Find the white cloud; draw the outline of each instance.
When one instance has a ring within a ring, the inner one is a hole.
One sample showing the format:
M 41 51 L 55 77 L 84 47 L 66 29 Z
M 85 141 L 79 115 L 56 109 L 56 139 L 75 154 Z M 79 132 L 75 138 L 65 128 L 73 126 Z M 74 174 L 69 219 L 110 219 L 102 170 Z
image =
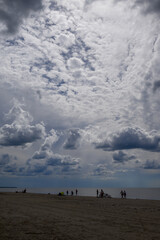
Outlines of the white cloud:
M 52 172 L 52 166 L 46 166 L 47 159 L 54 158 L 56 153 L 61 156 L 59 162 L 64 159 L 66 150 L 72 161 L 82 156 L 83 165 L 98 163 L 99 159 L 104 159 L 105 154 L 112 160 L 111 153 L 93 149 L 92 142 L 100 142 L 104 144 L 106 140 L 110 150 L 125 150 L 125 142 L 124 137 L 119 149 L 115 144 L 115 139 L 119 142 L 122 136 L 121 129 L 132 129 L 134 134 L 130 134 L 130 140 L 136 136 L 139 142 L 138 147 L 143 153 L 138 156 L 144 161 L 146 146 L 141 140 L 140 135 L 149 147 L 153 141 L 152 151 L 159 151 L 159 143 L 155 141 L 159 131 L 160 104 L 159 95 L 159 55 L 160 43 L 158 35 L 159 29 L 159 22 L 158 15 L 152 14 L 158 1 L 151 3 L 146 0 L 147 8 L 150 8 L 149 14 L 142 14 L 132 1 L 121 1 L 117 4 L 111 0 L 86 1 L 72 0 L 55 1 L 45 0 L 43 9 L 36 15 L 28 14 L 35 8 L 31 6 L 24 11 L 15 27 L 15 34 L 0 38 L 0 62 L 1 70 L 0 79 L 1 85 L 0 94 L 1 106 L 0 110 L 1 138 L 1 145 L 25 145 L 29 142 L 32 143 L 32 152 L 30 158 L 35 169 L 37 164 L 37 171 L 47 174 Z M 26 105 L 15 108 L 9 111 L 13 97 Z M 124 160 L 130 156 L 137 155 L 137 150 L 130 155 L 126 151 L 120 160 Z M 46 141 L 40 146 L 36 140 L 44 136 L 46 131 Z M 10 112 L 5 120 L 3 116 L 6 111 Z M 142 1 L 136 1 L 139 6 L 143 7 Z M 150 132 L 155 128 L 155 133 L 151 137 Z M 109 140 L 107 137 L 108 132 L 112 132 Z M 78 129 L 80 136 L 72 129 Z M 139 130 L 134 130 L 132 126 L 137 126 Z M 124 162 L 129 165 L 132 161 Z M 105 171 L 110 171 L 111 166 Z M 134 144 L 130 144 L 132 150 Z M 58 150 L 54 152 L 55 146 Z M 130 133 L 126 130 L 126 135 Z M 159 159 L 156 154 L 155 159 Z
M 63 46 L 67 48 L 71 47 L 75 42 L 75 36 L 71 33 L 67 33 L 69 34 L 63 34 L 59 35 L 57 40 L 59 41 L 57 41 L 60 46 L 63 47 Z
M 82 62 L 80 59 L 73 57 L 75 58 L 71 58 L 68 60 L 68 64 L 69 68 L 73 69 L 77 69 L 81 68 L 83 63 Z
M 144 58 L 145 62 L 150 60 L 150 52 L 144 57 L 148 48 L 148 41 L 143 42 L 145 38 L 148 39 L 150 28 L 150 19 L 146 28 L 146 19 L 137 15 L 136 11 L 130 10 L 124 15 L 123 13 L 125 5 L 120 8 L 112 4 L 112 2 L 100 1 L 93 2 L 91 7 L 84 11 L 82 6 L 79 6 L 78 2 L 74 1 L 71 5 L 66 2 L 57 3 L 59 11 L 53 6 L 51 10 L 47 8 L 39 14 L 39 18 L 35 19 L 28 19 L 28 25 L 22 26 L 20 33 L 21 39 L 12 38 L 13 43 L 10 47 L 10 51 L 9 55 L 4 52 L 8 49 L 7 45 L 2 55 L 8 56 L 8 60 L 12 58 L 12 65 L 7 61 L 0 66 L 4 67 L 4 74 L 8 75 L 8 81 L 11 82 L 8 74 L 14 73 L 13 76 L 14 81 L 22 90 L 26 87 L 32 87 L 33 90 L 41 92 L 41 102 L 46 105 L 51 105 L 55 113 L 57 110 L 55 104 L 56 101 L 58 106 L 63 117 L 68 118 L 72 115 L 74 123 L 77 121 L 77 115 L 79 115 L 78 121 L 88 124 L 92 121 L 101 121 L 101 119 L 108 118 L 110 126 L 114 123 L 112 119 L 120 117 L 122 122 L 127 121 L 123 111 L 127 111 L 128 116 L 132 115 L 129 104 L 131 100 L 132 94 L 136 97 L 141 94 L 141 84 L 144 78 L 138 74 L 141 71 L 140 66 L 144 66 Z M 66 96 L 60 90 L 63 84 Z M 104 8 L 103 12 L 98 9 Z M 76 16 L 77 11 L 81 12 Z M 5 68 L 8 64 L 10 68 Z M 145 72 L 149 69 L 146 67 Z M 32 27 L 36 24 L 36 28 Z M 152 37 L 150 43 L 152 42 Z
M 21 104 L 20 104 L 16 101 L 15 100 L 14 105 L 7 115 L 6 113 L 6 115 L 7 119 L 11 119 L 12 123 L 10 124 L 4 124 L 0 129 L 0 145 L 3 146 L 23 146 L 27 144 L 27 143 L 31 143 L 35 141 L 44 137 L 45 135 L 45 129 L 43 125 L 44 124 L 39 124 L 31 125 L 30 122 L 32 122 L 32 118 L 29 114 L 29 113 L 25 111 L 21 108 Z

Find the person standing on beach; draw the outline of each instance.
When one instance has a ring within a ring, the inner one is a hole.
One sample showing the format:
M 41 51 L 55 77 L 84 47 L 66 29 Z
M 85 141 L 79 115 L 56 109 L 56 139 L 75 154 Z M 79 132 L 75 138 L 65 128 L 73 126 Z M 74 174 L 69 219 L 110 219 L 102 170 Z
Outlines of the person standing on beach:
M 121 189 L 120 195 L 121 193 L 121 198 L 123 198 L 124 194 L 124 193 Z
M 98 199 L 99 190 L 97 188 L 97 197 Z
M 123 194 L 124 198 L 126 198 L 126 191 L 124 189 Z
M 101 188 L 100 197 L 103 198 L 104 194 L 103 188 L 102 190 Z
M 68 197 L 68 192 L 69 194 L 68 190 L 66 192 Z
M 78 193 L 78 192 L 77 188 L 76 191 L 76 197 Z

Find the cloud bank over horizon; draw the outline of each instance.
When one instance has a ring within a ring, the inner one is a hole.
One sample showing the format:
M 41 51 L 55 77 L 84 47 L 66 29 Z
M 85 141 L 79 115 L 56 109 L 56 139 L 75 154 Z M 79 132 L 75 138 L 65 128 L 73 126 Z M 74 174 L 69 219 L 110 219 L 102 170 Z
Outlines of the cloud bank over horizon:
M 26 184 L 30 177 L 61 178 L 65 185 L 66 179 L 78 179 L 79 184 L 89 179 L 94 182 L 101 180 L 103 184 L 108 178 L 111 185 L 119 184 L 124 185 L 127 176 L 132 178 L 131 185 L 135 186 L 135 176 L 131 173 L 136 172 L 136 177 L 147 179 L 145 185 L 157 186 L 157 181 L 153 181 L 159 172 L 160 132 L 159 122 L 160 116 L 160 81 L 159 77 L 160 49 L 159 23 L 160 1 L 138 0 L 133 1 L 119 0 L 64 0 L 60 1 L 48 0 L 26 1 L 22 0 L 8 1 L 0 0 L 0 43 L 1 65 L 0 80 L 1 84 L 0 93 L 0 147 L 1 151 L 0 158 L 0 172 L 5 182 L 17 176 L 25 178 Z

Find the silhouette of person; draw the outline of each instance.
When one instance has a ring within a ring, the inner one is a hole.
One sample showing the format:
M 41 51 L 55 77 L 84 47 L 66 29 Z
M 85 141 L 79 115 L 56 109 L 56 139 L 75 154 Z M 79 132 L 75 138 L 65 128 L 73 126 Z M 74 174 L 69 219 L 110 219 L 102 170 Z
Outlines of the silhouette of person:
M 123 194 L 124 198 L 126 198 L 126 191 L 124 189 Z
M 68 190 L 66 192 L 68 197 L 68 192 L 69 194 Z
M 78 192 L 77 188 L 76 191 L 76 197 L 78 193 Z
M 98 188 L 96 192 L 97 192 L 97 198 L 99 194 L 99 192 Z
M 121 189 L 120 195 L 121 193 L 121 197 L 122 199 L 124 197 L 124 193 Z
M 104 192 L 102 188 L 100 194 L 101 198 L 103 198 L 104 194 Z
M 71 193 L 72 197 L 74 193 L 73 192 L 72 190 Z

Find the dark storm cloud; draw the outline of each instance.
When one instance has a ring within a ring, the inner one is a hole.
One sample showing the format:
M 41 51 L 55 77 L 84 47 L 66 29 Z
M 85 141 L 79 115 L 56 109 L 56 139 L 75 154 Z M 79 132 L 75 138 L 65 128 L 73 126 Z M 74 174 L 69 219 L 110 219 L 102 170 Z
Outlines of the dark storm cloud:
M 145 169 L 160 169 L 160 163 L 156 162 L 158 161 L 152 160 L 154 161 L 147 160 L 143 167 Z
M 159 152 L 160 150 L 160 135 L 156 134 L 152 135 L 150 133 L 150 135 L 144 131 L 138 128 L 125 128 L 118 132 L 110 134 L 105 140 L 99 143 L 96 143 L 95 146 L 98 149 L 102 149 L 105 151 L 111 151 L 127 149 L 141 149 L 149 151 Z
M 38 10 L 42 9 L 42 0 L 0 0 L 0 22 L 1 22 L 6 26 L 8 34 L 9 33 L 15 33 L 18 29 L 19 25 L 22 23 L 23 19 L 24 18 L 28 17 L 29 13 L 32 11 L 40 11 Z
M 160 89 L 160 81 L 156 81 L 155 80 L 153 89 L 154 93 L 157 89 Z
M 136 158 L 134 155 L 130 156 L 129 156 L 125 153 L 122 151 L 120 151 L 113 154 L 113 159 L 116 163 L 117 162 L 121 163 L 126 162 L 130 160 L 132 160 Z
M 64 145 L 65 150 L 66 149 L 70 149 L 72 150 L 77 149 L 78 145 L 78 141 L 80 138 L 79 130 L 75 129 L 74 130 L 70 130 L 68 136 L 67 140 Z
M 37 140 L 42 138 L 44 135 L 44 126 L 40 124 L 38 124 L 34 126 L 29 125 L 23 126 L 18 125 L 13 123 L 14 124 L 8 125 L 10 124 L 6 124 L 0 128 L 0 145 L 3 146 L 23 146 L 27 143 L 31 143 Z

